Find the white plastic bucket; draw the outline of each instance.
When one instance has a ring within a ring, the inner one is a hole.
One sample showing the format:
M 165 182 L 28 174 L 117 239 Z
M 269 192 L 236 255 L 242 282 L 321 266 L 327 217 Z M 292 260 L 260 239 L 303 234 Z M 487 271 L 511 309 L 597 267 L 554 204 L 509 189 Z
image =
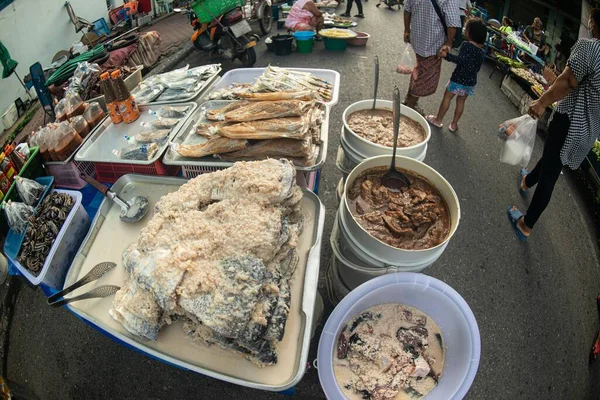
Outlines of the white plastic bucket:
M 344 188 L 344 178 L 340 178 L 340 179 L 336 188 L 336 196 L 338 207 L 342 199 Z
M 379 156 L 366 159 L 351 172 L 346 181 L 343 197 L 340 206 L 340 220 L 342 227 L 342 236 L 346 235 L 351 247 L 359 249 L 361 254 L 379 264 L 368 263 L 372 265 L 410 267 L 422 269 L 436 261 L 444 251 L 450 240 L 456 231 L 460 218 L 460 206 L 458 198 L 451 185 L 445 178 L 432 168 L 423 163 L 407 157 L 396 157 L 396 167 L 414 172 L 429 181 L 440 193 L 448 205 L 451 223 L 450 231 L 447 238 L 443 242 L 432 248 L 420 250 L 409 250 L 392 247 L 369 234 L 352 216 L 347 199 L 348 190 L 353 181 L 365 170 L 376 167 L 390 166 L 392 156 Z
M 340 139 L 340 145 L 336 160 L 336 165 L 341 172 L 345 180 L 351 171 L 364 160 L 370 157 L 363 154 L 350 146 L 347 141 L 347 137 L 351 136 L 345 132 L 343 127 Z M 426 156 L 428 145 L 426 144 L 421 149 L 421 153 L 413 157 L 409 157 L 423 162 Z
M 90 219 L 82 204 L 82 194 L 77 191 L 54 189 L 48 194 L 57 193 L 65 193 L 71 196 L 74 200 L 74 204 L 59 232 L 54 242 L 42 268 L 39 275 L 35 276 L 15 259 L 10 259 L 23 275 L 34 285 L 38 285 L 43 284 L 56 290 L 62 290 L 66 274 L 79 248 L 81 243 L 87 234 L 90 226 Z
M 344 285 L 351 290 L 359 286 L 365 282 L 376 277 L 389 273 L 401 272 L 395 267 L 374 267 L 358 260 L 353 256 L 352 248 L 348 246 L 347 242 L 340 242 L 340 228 L 338 222 L 339 217 L 337 214 L 330 238 L 330 243 L 334 257 L 336 261 L 338 273 Z
M 346 296 L 350 293 L 350 289 L 344 284 L 339 275 L 338 265 L 338 261 L 334 255 L 332 255 L 326 273 L 326 286 L 328 297 L 331 303 L 337 304 Z
M 347 118 L 354 112 L 362 110 L 371 109 L 373 105 L 373 99 L 356 102 L 346 108 L 343 114 L 343 120 L 346 144 L 350 147 L 358 154 L 362 155 L 362 158 L 366 158 L 381 155 L 391 155 L 393 151 L 392 147 L 385 146 L 373 143 L 361 137 L 353 132 L 350 128 L 347 122 Z M 426 136 L 424 141 L 415 145 L 407 147 L 397 147 L 397 155 L 406 157 L 415 158 L 421 155 L 431 136 L 431 128 L 426 120 L 418 113 L 414 110 L 401 104 L 401 115 L 408 117 L 418 123 L 425 129 Z M 376 108 L 385 109 L 392 109 L 393 105 L 392 101 L 378 99 L 376 103 Z
M 462 297 L 452 288 L 439 280 L 422 274 L 412 273 L 397 273 L 380 276 L 367 282 L 352 291 L 338 304 L 326 323 L 320 338 L 317 357 L 320 382 L 327 398 L 331 400 L 341 400 L 346 399 L 336 381 L 333 366 L 333 358 L 336 353 L 337 338 L 346 322 L 368 308 L 379 304 L 392 303 L 399 303 L 417 308 L 434 320 L 441 330 L 445 351 L 445 362 L 438 385 L 426 396 L 426 400 L 460 400 L 466 395 L 476 375 L 481 355 L 481 343 L 478 325 L 471 309 Z

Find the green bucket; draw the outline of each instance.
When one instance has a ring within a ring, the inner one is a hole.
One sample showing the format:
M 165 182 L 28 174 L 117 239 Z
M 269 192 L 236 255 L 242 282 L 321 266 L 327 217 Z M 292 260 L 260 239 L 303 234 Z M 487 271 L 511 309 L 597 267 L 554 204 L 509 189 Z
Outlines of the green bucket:
M 314 44 L 314 39 L 310 39 L 312 40 L 296 40 L 297 48 L 297 52 L 305 54 L 310 53 L 312 52 Z
M 347 45 L 347 39 L 335 39 L 331 38 L 323 37 L 326 49 L 332 51 L 343 51 L 346 49 Z

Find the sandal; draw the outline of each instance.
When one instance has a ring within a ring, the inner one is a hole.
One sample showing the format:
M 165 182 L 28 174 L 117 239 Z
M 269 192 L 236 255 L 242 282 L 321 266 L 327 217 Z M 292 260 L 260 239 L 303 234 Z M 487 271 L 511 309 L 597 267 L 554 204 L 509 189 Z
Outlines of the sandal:
M 518 187 L 519 192 L 521 196 L 525 197 L 527 194 L 527 189 L 523 190 L 522 188 L 522 184 L 524 177 L 531 172 L 524 168 L 521 168 L 519 176 Z
M 458 129 L 458 125 L 456 124 L 451 123 L 448 128 L 449 131 L 453 133 L 457 131 Z
M 522 212 L 515 206 L 513 207 L 509 206 L 507 210 L 507 214 L 515 232 L 520 241 L 524 242 L 528 240 L 528 236 L 522 233 L 518 226 L 519 219 L 523 217 Z
M 436 123 L 435 121 L 437 118 L 437 116 L 433 115 L 429 115 L 425 116 L 425 118 L 430 124 L 438 128 L 443 128 L 443 123 Z

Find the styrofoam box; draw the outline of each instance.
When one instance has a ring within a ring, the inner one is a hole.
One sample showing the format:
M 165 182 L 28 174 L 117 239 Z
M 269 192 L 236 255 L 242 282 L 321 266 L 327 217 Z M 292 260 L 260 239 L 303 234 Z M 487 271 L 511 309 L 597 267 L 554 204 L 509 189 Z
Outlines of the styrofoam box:
M 225 73 L 223 76 L 209 91 L 212 92 L 229 86 L 235 83 L 252 83 L 265 72 L 266 68 L 238 68 Z M 286 68 L 287 70 L 311 73 L 315 76 L 332 84 L 333 86 L 332 101 L 324 103 L 329 106 L 333 106 L 338 103 L 340 87 L 340 75 L 337 71 L 326 69 L 294 68 Z
M 59 232 L 41 270 L 40 274 L 35 276 L 15 259 L 10 259 L 22 274 L 34 285 L 42 284 L 57 290 L 61 290 L 63 285 L 66 274 L 78 250 L 81 243 L 87 234 L 90 226 L 90 219 L 82 204 L 82 194 L 77 191 L 54 189 L 49 193 L 65 193 L 71 196 L 74 200 L 74 204 Z
M 14 103 L 7 108 L 7 109 L 4 113 L 1 118 L 3 126 L 7 129 L 11 128 L 16 122 L 18 119 L 18 112 L 16 107 Z

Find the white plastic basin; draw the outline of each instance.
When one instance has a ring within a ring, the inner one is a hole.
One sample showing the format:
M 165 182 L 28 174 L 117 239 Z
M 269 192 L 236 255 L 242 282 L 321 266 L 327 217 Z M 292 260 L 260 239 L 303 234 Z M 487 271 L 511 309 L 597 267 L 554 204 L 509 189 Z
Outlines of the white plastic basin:
M 367 158 L 380 155 L 391 155 L 394 148 L 374 143 L 367 140 L 358 135 L 351 130 L 347 122 L 347 118 L 354 112 L 362 110 L 371 109 L 373 104 L 373 99 L 369 100 L 363 100 L 352 104 L 346 108 L 343 114 L 343 118 L 344 130 L 346 134 L 344 139 L 348 146 L 352 148 L 354 152 L 362 156 L 362 158 Z M 425 130 L 426 136 L 424 141 L 415 145 L 407 147 L 397 147 L 397 155 L 415 158 L 421 156 L 431 136 L 431 128 L 426 120 L 418 113 L 407 106 L 401 105 L 401 115 L 409 118 L 419 123 Z M 393 105 L 392 101 L 378 99 L 376 103 L 376 108 L 385 109 L 392 109 Z
M 351 171 L 346 181 L 343 198 L 340 205 L 340 215 L 342 226 L 342 236 L 345 232 L 352 244 L 371 259 L 375 260 L 383 265 L 415 267 L 431 264 L 440 257 L 457 229 L 460 218 L 460 206 L 458 198 L 450 183 L 434 169 L 423 163 L 408 157 L 396 157 L 396 167 L 414 172 L 429 181 L 440 193 L 448 205 L 451 223 L 450 232 L 443 242 L 432 248 L 420 250 L 412 250 L 400 249 L 389 245 L 372 236 L 355 220 L 351 213 L 347 198 L 348 191 L 355 179 L 364 171 L 371 168 L 391 165 L 391 155 L 374 157 L 365 160 Z
M 481 352 L 480 334 L 476 320 L 470 308 L 463 298 L 453 289 L 440 280 L 422 274 L 412 273 L 395 273 L 378 277 L 363 284 L 349 293 L 336 307 L 326 323 L 320 338 L 318 350 L 318 372 L 321 384 L 327 398 L 331 400 L 339 400 L 346 399 L 336 381 L 333 368 L 337 339 L 342 328 L 350 319 L 370 307 L 386 303 L 399 303 L 417 308 L 433 319 L 440 328 L 445 349 L 445 362 L 438 385 L 423 399 L 430 400 L 460 400 L 466 395 L 477 373 Z

